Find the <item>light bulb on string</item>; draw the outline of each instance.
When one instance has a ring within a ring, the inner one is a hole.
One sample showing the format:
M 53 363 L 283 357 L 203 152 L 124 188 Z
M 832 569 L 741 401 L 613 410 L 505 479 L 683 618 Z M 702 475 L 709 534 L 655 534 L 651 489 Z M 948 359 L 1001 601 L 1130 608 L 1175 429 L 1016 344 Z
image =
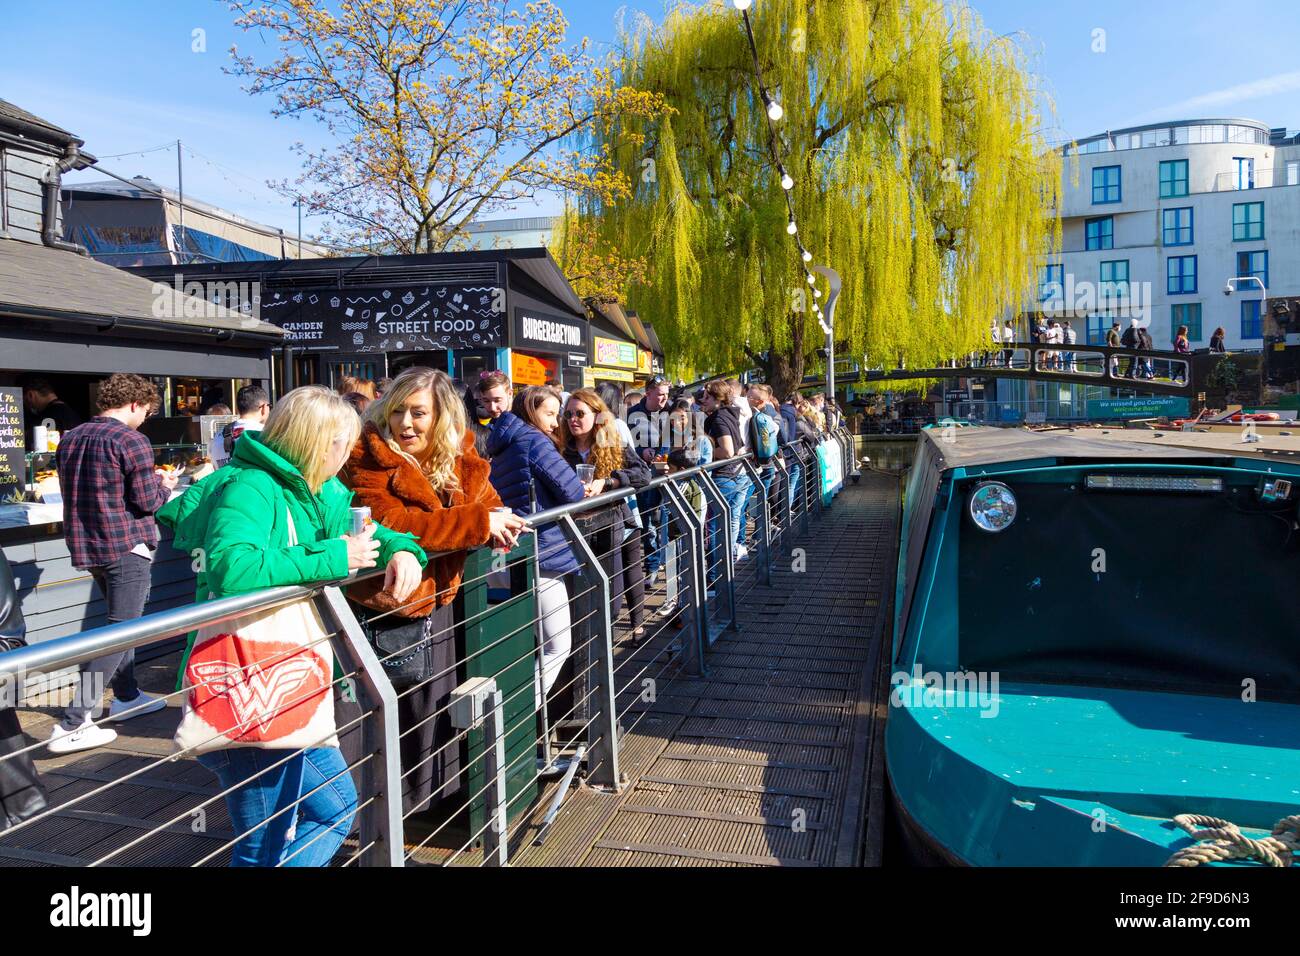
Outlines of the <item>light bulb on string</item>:
M 810 286 L 815 286 L 816 282 L 815 277 L 811 274 L 807 274 L 807 281 Z
M 811 262 L 813 257 L 811 253 L 807 249 L 802 249 L 801 254 L 802 260 L 806 263 Z
M 798 230 L 797 224 L 793 218 L 788 221 L 787 230 L 788 234 L 793 235 L 797 234 Z
M 773 122 L 780 121 L 784 115 L 784 111 L 781 105 L 775 99 L 769 99 L 767 103 L 767 115 Z
M 784 190 L 788 191 L 792 189 L 794 185 L 794 180 L 784 168 L 785 167 L 778 166 L 781 173 L 781 186 Z
M 732 0 L 734 7 L 739 11 L 743 12 L 749 9 L 752 4 L 752 0 Z
M 822 294 L 820 289 L 818 289 L 814 288 L 814 294 L 815 298 L 820 298 Z

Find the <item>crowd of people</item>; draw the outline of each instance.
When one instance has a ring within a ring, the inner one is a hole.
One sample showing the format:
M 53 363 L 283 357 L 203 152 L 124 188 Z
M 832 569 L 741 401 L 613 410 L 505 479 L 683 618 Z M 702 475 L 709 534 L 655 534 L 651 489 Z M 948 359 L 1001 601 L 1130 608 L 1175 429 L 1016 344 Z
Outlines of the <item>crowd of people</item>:
M 114 374 L 97 390 L 98 416 L 69 430 L 58 450 L 57 465 L 64 494 L 66 535 L 74 566 L 88 570 L 104 594 L 110 623 L 138 618 L 147 603 L 160 522 L 173 530 L 175 547 L 196 555 L 196 601 L 336 579 L 381 566 L 386 572 L 349 585 L 346 597 L 399 693 L 404 813 L 427 812 L 460 772 L 446 705 L 456 681 L 454 602 L 470 549 L 486 545 L 507 551 L 517 544 L 530 515 L 621 489 L 633 491 L 583 516 L 600 538 L 617 616 L 626 605 L 632 643 L 645 637 L 647 592 L 663 579 L 668 599 L 654 611 L 669 626 L 682 627 L 675 540 L 681 535 L 653 478 L 721 461 L 710 473 L 729 510 L 729 521 L 694 479 L 681 483 L 685 499 L 707 524 L 711 583 L 724 561 L 749 558 L 748 520 L 759 518 L 757 488 L 738 456 L 752 455 L 776 525 L 807 479 L 796 447 L 817 441 L 838 423 L 839 410 L 822 395 L 777 397 L 767 385 L 719 378 L 690 393 L 656 375 L 641 390 L 624 394 L 612 383 L 565 392 L 557 386 L 514 387 L 505 373 L 488 371 L 460 390 L 446 373 L 417 366 L 381 383 L 348 378 L 336 389 L 302 386 L 274 401 L 257 385 L 238 391 L 234 421 L 212 440 L 213 473 L 174 496 L 176 478 L 155 466 L 152 449 L 137 429 L 162 403 L 155 384 L 136 374 Z M 218 777 L 240 839 L 233 849 L 234 865 L 323 864 L 331 860 L 351 826 L 357 803 L 348 753 L 326 743 L 294 753 L 237 745 L 200 754 L 199 761 Z M 83 664 L 76 694 L 47 741 L 50 751 L 64 753 L 99 747 L 117 736 L 100 722 L 102 683 L 111 683 L 110 722 L 161 710 L 167 700 L 138 689 L 130 650 Z M 539 707 L 553 688 L 572 647 L 574 577 L 580 561 L 557 523 L 535 527 L 539 576 L 535 589 L 540 632 L 535 684 Z M 176 681 L 179 693 L 196 681 L 187 669 L 194 635 Z M 350 510 L 368 507 L 371 520 L 358 530 Z

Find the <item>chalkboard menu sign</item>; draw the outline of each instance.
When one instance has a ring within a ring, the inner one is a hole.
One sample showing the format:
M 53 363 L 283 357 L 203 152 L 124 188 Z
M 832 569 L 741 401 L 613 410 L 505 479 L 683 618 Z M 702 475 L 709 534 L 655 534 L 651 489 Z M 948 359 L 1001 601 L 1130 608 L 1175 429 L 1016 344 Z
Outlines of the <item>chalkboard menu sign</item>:
M 495 347 L 504 345 L 504 289 L 488 286 L 419 286 L 415 287 L 326 289 L 277 292 L 262 296 L 261 317 L 285 330 L 284 343 L 300 350 L 343 351 L 353 353 L 419 351 Z
M 0 388 L 0 499 L 23 489 L 26 481 L 25 456 L 25 438 L 23 397 L 21 389 Z

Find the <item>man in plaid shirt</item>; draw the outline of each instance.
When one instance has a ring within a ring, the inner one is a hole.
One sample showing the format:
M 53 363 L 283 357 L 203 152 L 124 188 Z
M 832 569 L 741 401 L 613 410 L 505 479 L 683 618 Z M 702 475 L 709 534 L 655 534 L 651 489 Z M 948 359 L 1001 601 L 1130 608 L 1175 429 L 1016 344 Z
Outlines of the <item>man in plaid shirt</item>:
M 96 401 L 99 415 L 72 430 L 60 441 L 56 461 L 64 503 L 64 528 L 73 566 L 89 571 L 105 598 L 109 623 L 140 618 L 149 594 L 153 554 L 159 541 L 154 515 L 176 485 L 175 475 L 163 475 L 156 469 L 151 444 L 137 429 L 162 402 L 153 383 L 138 375 L 118 373 L 100 385 Z M 55 754 L 83 750 L 112 742 L 117 732 L 96 725 L 104 680 L 110 678 L 114 694 L 109 720 L 128 719 L 163 708 L 166 701 L 140 692 L 134 677 L 134 650 L 105 656 L 82 665 L 72 701 L 53 730 L 48 747 Z

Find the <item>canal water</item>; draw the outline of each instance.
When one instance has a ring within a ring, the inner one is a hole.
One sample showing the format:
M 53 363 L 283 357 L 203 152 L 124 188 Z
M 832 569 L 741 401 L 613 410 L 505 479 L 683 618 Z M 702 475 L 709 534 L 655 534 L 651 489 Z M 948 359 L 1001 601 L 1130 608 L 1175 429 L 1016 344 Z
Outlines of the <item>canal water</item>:
M 870 458 L 872 469 L 899 472 L 911 465 L 916 449 L 916 438 L 893 438 L 885 440 L 870 439 L 862 443 L 859 455 L 865 455 Z

